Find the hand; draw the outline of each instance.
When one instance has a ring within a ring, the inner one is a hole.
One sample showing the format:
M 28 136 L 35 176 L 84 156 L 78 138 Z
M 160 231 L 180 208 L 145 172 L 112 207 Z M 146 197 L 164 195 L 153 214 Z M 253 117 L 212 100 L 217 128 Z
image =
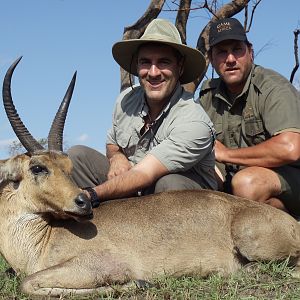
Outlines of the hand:
M 215 145 L 215 157 L 217 161 L 222 163 L 226 162 L 226 153 L 228 150 L 228 148 L 221 143 L 222 142 L 216 140 Z
M 90 198 L 91 200 L 91 197 L 88 191 L 84 189 L 81 189 L 81 193 L 85 194 L 89 200 Z
M 122 154 L 115 154 L 110 160 L 110 167 L 107 177 L 108 175 L 108 179 L 112 179 L 114 177 L 124 173 L 128 171 L 132 166 L 126 157 Z

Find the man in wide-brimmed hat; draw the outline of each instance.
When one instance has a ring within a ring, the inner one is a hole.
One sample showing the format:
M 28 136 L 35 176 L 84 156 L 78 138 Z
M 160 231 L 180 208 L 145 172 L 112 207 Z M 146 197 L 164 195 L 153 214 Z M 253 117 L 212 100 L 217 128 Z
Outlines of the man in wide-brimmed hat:
M 299 93 L 286 78 L 276 72 L 254 64 L 253 49 L 242 24 L 236 18 L 227 18 L 218 20 L 211 24 L 209 36 L 209 55 L 212 65 L 218 74 L 220 78 L 204 81 L 200 93 L 200 101 L 214 123 L 217 131 L 217 138 L 215 150 L 216 159 L 223 177 L 225 190 L 239 196 L 266 203 L 300 217 L 300 98 Z
M 216 188 L 216 183 L 214 175 L 214 130 L 211 122 L 204 110 L 193 101 L 193 96 L 182 88 L 181 84 L 191 82 L 201 75 L 205 67 L 205 61 L 203 55 L 197 50 L 183 44 L 178 31 L 175 26 L 168 21 L 161 19 L 155 19 L 148 26 L 140 39 L 126 40 L 116 43 L 112 49 L 113 57 L 121 67 L 130 73 L 138 77 L 140 85 L 131 87 L 122 92 L 118 98 L 113 117 L 113 124 L 107 138 L 107 158 L 87 147 L 79 146 L 71 148 L 69 153 L 74 165 L 73 177 L 80 187 L 86 187 L 92 198 L 104 200 L 139 194 L 146 194 L 169 190 Z M 106 181 L 106 171 L 109 180 Z

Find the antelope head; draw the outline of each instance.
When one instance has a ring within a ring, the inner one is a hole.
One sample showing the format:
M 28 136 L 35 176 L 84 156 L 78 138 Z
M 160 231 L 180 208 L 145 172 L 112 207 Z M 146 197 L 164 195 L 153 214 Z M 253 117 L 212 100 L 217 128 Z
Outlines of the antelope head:
M 44 149 L 42 145 L 32 136 L 21 120 L 14 106 L 11 93 L 11 79 L 14 71 L 21 58 L 18 58 L 11 66 L 6 73 L 3 84 L 3 101 L 6 114 L 15 133 L 21 143 L 28 152 L 0 162 L 0 211 L 3 217 L 8 216 L 14 213 L 19 215 L 28 214 L 54 216 L 60 218 L 73 218 L 80 221 L 93 218 L 92 209 L 90 201 L 85 195 L 72 181 L 71 176 L 72 163 L 68 157 L 63 151 L 63 132 L 66 116 L 76 80 L 76 71 L 53 121 L 48 137 L 48 150 Z

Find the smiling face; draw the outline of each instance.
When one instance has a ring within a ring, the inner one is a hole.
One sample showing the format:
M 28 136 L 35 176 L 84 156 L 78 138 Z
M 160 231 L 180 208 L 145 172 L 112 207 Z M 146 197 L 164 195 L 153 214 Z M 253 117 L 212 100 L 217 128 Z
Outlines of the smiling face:
M 251 45 L 248 45 L 244 42 L 239 41 L 235 40 L 227 40 L 217 44 L 213 46 L 210 54 L 210 58 L 212 65 L 220 77 L 226 85 L 229 91 L 233 94 L 238 94 L 242 91 L 246 81 L 251 69 L 253 61 L 253 53 Z
M 137 58 L 137 68 L 139 80 L 141 85 L 144 89 L 149 107 L 152 109 L 153 107 L 162 109 L 169 100 L 179 80 L 179 78 L 182 72 L 182 60 L 172 47 L 166 45 L 154 43 L 143 45 L 139 50 Z

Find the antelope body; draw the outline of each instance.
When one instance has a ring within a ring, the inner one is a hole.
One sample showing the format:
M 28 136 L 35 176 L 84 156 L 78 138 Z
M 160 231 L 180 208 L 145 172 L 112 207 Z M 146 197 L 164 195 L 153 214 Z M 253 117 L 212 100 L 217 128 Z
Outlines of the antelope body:
M 295 265 L 295 276 L 299 276 L 300 226 L 291 216 L 273 207 L 219 192 L 205 190 L 197 191 L 175 191 L 133 198 L 103 202 L 93 211 L 90 201 L 70 179 L 72 165 L 70 159 L 58 149 L 42 150 L 35 150 L 0 162 L 0 174 L 2 182 L 0 188 L 0 251 L 11 266 L 17 271 L 25 272 L 28 276 L 23 281 L 22 288 L 25 293 L 36 295 L 59 295 L 69 293 L 87 294 L 106 287 L 113 283 L 124 285 L 135 280 L 143 280 L 148 281 L 155 276 L 166 274 L 174 276 L 187 275 L 195 275 L 206 276 L 212 273 L 219 273 L 226 276 L 238 270 L 246 261 L 269 260 L 292 258 Z M 10 82 L 12 71 L 5 80 Z M 62 143 L 53 141 L 53 147 Z

